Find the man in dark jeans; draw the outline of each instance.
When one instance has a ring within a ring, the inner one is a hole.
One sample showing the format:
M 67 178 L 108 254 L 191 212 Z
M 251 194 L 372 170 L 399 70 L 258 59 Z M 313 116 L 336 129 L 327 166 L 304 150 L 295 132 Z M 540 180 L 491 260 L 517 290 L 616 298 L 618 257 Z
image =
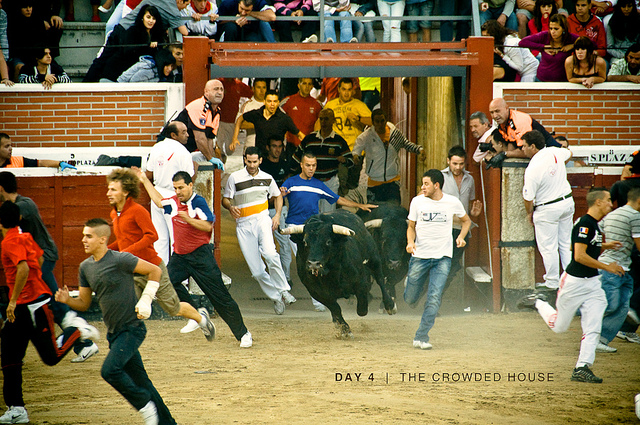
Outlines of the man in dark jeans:
M 79 273 L 79 297 L 70 297 L 66 286 L 55 294 L 56 300 L 68 305 L 75 310 L 84 311 L 90 307 L 92 299 L 92 292 L 95 292 L 107 328 L 110 351 L 103 364 L 101 371 L 102 377 L 121 394 L 143 417 L 145 425 L 175 425 L 175 421 L 147 374 L 143 364 L 139 349 L 146 335 L 146 327 L 142 319 L 148 318 L 151 313 L 151 303 L 159 286 L 159 282 L 162 273 L 160 268 L 129 253 L 109 250 L 107 246 L 111 231 L 109 225 L 104 219 L 96 218 L 85 223 L 82 240 L 85 252 L 91 256 L 80 264 Z M 134 273 L 148 275 L 148 282 L 138 302 L 134 286 Z

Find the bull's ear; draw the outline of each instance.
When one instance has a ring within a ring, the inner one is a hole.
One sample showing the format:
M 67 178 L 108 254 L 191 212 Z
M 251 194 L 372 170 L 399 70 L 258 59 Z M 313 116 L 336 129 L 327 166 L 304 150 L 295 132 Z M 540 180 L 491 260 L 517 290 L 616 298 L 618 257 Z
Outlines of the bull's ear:
M 374 228 L 380 228 L 382 224 L 383 219 L 373 219 L 375 220 L 370 220 L 364 223 L 364 224 L 367 229 Z
M 355 231 L 344 226 L 334 224 L 332 227 L 334 233 L 349 236 L 353 236 L 355 235 Z
M 304 232 L 304 225 L 294 225 L 283 229 L 279 228 L 279 233 L 285 235 L 296 234 L 300 234 Z

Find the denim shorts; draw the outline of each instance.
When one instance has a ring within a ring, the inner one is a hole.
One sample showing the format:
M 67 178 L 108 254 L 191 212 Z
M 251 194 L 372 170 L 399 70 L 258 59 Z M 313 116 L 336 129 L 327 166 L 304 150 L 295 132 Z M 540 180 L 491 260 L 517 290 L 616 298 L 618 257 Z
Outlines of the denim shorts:
M 418 3 L 406 4 L 406 16 L 431 16 L 434 8 L 434 0 L 428 0 Z M 418 30 L 418 25 L 423 29 L 428 29 L 432 27 L 432 21 L 421 21 L 411 20 L 406 22 L 406 31 L 409 33 L 416 33 Z

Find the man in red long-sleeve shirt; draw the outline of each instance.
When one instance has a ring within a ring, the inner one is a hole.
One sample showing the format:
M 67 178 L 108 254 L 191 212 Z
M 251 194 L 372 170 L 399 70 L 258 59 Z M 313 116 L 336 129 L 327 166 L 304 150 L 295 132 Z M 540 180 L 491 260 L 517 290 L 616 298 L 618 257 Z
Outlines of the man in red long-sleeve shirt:
M 599 56 L 604 58 L 607 52 L 606 32 L 602 21 L 596 16 L 590 13 L 591 4 L 591 0 L 577 0 L 575 3 L 576 12 L 568 17 L 567 22 L 571 33 L 580 36 L 585 36 L 592 40 Z
M 195 320 L 200 325 L 207 340 L 212 341 L 215 336 L 215 328 L 209 317 L 207 309 L 196 310 L 190 303 L 180 301 L 170 280 L 166 266 L 153 247 L 153 244 L 158 238 L 149 212 L 134 200 L 139 194 L 139 179 L 131 170 L 122 168 L 113 171 L 107 178 L 108 186 L 107 197 L 112 207 L 111 216 L 116 240 L 107 247 L 112 250 L 131 253 L 137 257 L 160 267 L 162 274 L 159 287 L 156 293 L 157 300 L 161 307 L 169 314 Z M 134 279 L 136 292 L 139 298 L 147 283 L 147 277 L 143 275 L 135 275 Z

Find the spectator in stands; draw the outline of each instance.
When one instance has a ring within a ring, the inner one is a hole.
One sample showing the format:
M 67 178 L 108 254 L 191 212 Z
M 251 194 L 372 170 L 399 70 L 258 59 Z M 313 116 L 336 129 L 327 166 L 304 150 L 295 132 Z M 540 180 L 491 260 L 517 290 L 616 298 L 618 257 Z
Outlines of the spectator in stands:
M 581 36 L 575 41 L 573 54 L 565 60 L 565 68 L 567 80 L 572 83 L 582 84 L 585 88 L 592 88 L 594 84 L 601 83 L 606 80 L 606 61 L 595 53 L 593 41 L 585 36 Z
M 342 78 L 336 78 L 333 77 L 329 78 L 323 78 L 320 93 L 317 98 L 318 101 L 323 104 L 336 98 L 339 96 L 339 91 L 338 87 Z M 361 99 L 362 95 L 360 86 L 359 82 L 359 78 L 351 78 L 353 85 L 354 93 L 353 97 L 357 99 Z
M 640 188 L 640 151 L 635 151 L 631 156 L 629 161 L 625 165 L 620 181 L 618 181 L 612 185 L 611 190 L 612 202 L 617 203 L 618 207 L 625 205 L 628 202 L 627 195 L 630 189 L 636 188 Z
M 66 12 L 65 17 L 65 21 L 70 22 L 75 22 L 75 15 L 74 0 L 65 0 L 64 4 Z M 91 5 L 92 11 L 92 15 L 91 22 L 101 22 L 101 19 L 99 15 L 100 5 L 100 0 L 89 0 L 89 4 Z
M 175 83 L 183 81 L 182 67 L 184 59 L 184 52 L 182 43 L 173 43 L 167 47 L 174 57 L 176 61 L 176 66 L 172 73 L 171 77 L 169 81 Z
M 181 10 L 181 16 L 192 19 L 186 21 L 186 26 L 189 32 L 189 35 L 200 36 L 204 36 L 212 38 L 216 35 L 217 31 L 218 7 L 215 1 L 205 0 L 192 0 L 186 8 Z
M 548 21 L 549 17 L 556 13 L 561 13 L 568 16 L 567 10 L 563 9 L 563 0 L 517 0 L 517 7 L 516 14 L 518 22 L 518 34 L 519 38 L 523 38 L 530 34 L 534 34 L 543 31 L 548 30 Z
M 9 48 L 7 30 L 8 21 L 6 12 L 2 8 L 2 3 L 0 0 L 0 77 L 1 83 L 7 86 L 11 86 L 15 83 L 11 80 L 11 75 L 9 71 L 8 61 L 9 59 Z
M 359 42 L 376 42 L 376 39 L 373 27 L 373 22 L 369 20 L 356 21 L 353 21 L 353 29 L 355 37 L 357 38 Z M 350 11 L 356 16 L 362 17 L 363 16 L 371 17 L 376 16 L 377 4 L 376 0 L 359 0 L 356 2 L 351 2 L 351 7 Z
M 40 22 L 44 23 L 45 32 L 46 34 L 45 45 L 51 48 L 52 57 L 55 58 L 60 55 L 59 49 L 59 45 L 62 34 L 64 22 L 60 15 L 61 4 L 59 0 L 30 0 L 33 7 L 33 14 Z M 44 47 L 42 44 L 36 47 Z
M 36 159 L 32 159 L 20 156 L 12 156 L 12 143 L 9 135 L 5 133 L 0 133 L 0 168 L 12 168 L 35 167 L 45 167 L 58 168 L 62 171 L 68 168 L 76 169 L 73 166 L 63 161 Z
M 221 16 L 236 16 L 236 21 L 227 21 L 221 24 L 219 40 L 223 37 L 225 42 L 238 41 L 258 41 L 275 42 L 275 38 L 269 22 L 276 21 L 275 9 L 265 0 L 223 0 L 218 11 Z M 256 19 L 254 20 L 247 20 L 248 16 Z
M 495 156 L 489 161 L 489 165 L 499 167 L 505 158 L 522 158 L 527 157 L 522 150 L 523 143 L 522 136 L 526 133 L 532 130 L 538 130 L 542 135 L 545 140 L 546 146 L 560 146 L 553 138 L 549 132 L 538 122 L 526 113 L 509 108 L 505 100 L 501 98 L 495 98 L 490 102 L 489 109 L 492 117 L 504 139 L 508 143 L 514 143 L 516 148 L 501 153 Z
M 432 21 L 418 21 L 412 20 L 410 21 L 406 21 L 406 30 L 408 34 L 409 42 L 418 42 L 418 27 L 422 28 L 422 42 L 431 42 L 431 33 Z M 406 16 L 431 16 L 433 12 L 435 0 L 406 0 Z M 445 28 L 445 22 L 442 22 L 440 27 L 441 35 L 441 39 L 443 39 L 442 35 L 443 29 Z M 448 25 L 452 27 L 448 31 L 453 33 L 452 24 L 446 23 Z M 451 38 L 453 37 L 451 33 Z
M 276 19 L 275 25 L 281 42 L 293 42 L 292 32 L 291 32 L 293 24 L 301 29 L 301 42 L 305 43 L 310 42 L 317 42 L 318 38 L 315 34 L 319 27 L 318 22 L 314 21 L 288 21 Z M 276 11 L 276 16 L 289 16 L 293 17 L 312 16 L 319 16 L 314 9 L 312 0 L 274 0 L 274 4 Z
M 172 73 L 176 66 L 176 62 L 175 58 L 170 51 L 166 49 L 162 49 L 156 54 L 155 58 L 151 56 L 142 56 L 139 61 L 118 77 L 117 82 L 121 83 L 134 82 L 167 82 L 171 80 Z
M 33 10 L 32 0 L 21 0 L 12 8 L 7 9 L 7 52 L 10 45 L 11 47 L 11 56 L 8 60 L 7 64 L 9 69 L 9 77 L 13 82 L 18 82 L 21 69 L 25 62 L 30 59 L 33 54 L 33 49 L 37 47 L 44 47 L 47 43 L 47 35 L 44 22 L 34 15 Z
M 116 26 L 109 38 L 102 54 L 94 60 L 83 81 L 88 82 L 107 81 L 115 82 L 121 74 L 134 64 L 142 56 L 154 56 L 157 51 L 158 44 L 165 41 L 166 33 L 159 10 L 155 6 L 147 5 L 140 8 L 134 25 L 126 29 L 121 25 Z
M 517 18 L 514 10 L 515 6 L 516 0 L 489 0 L 488 2 L 484 1 L 480 4 L 481 9 L 480 18 L 481 24 L 489 20 L 493 19 L 497 20 L 500 25 L 505 26 L 510 29 L 516 31 L 518 30 Z M 444 41 L 451 41 L 447 39 L 447 40 L 440 38 Z
M 158 10 L 162 19 L 162 25 L 164 29 L 173 30 L 177 31 L 184 36 L 188 36 L 188 31 L 180 11 L 188 6 L 189 0 L 126 0 L 128 5 L 135 6 L 130 13 L 124 14 L 119 23 L 125 30 L 128 29 L 136 24 L 138 15 L 142 9 L 148 6 L 155 6 Z
M 349 42 L 358 42 L 357 38 L 353 36 L 352 22 L 349 20 L 338 20 L 337 22 L 332 20 L 325 20 L 325 25 L 324 29 L 325 37 L 325 42 L 334 42 L 338 41 L 336 35 L 335 28 L 335 24 L 338 23 L 340 27 L 340 41 L 344 43 Z M 324 3 L 324 16 L 330 17 L 331 16 L 350 17 L 351 13 L 349 12 L 350 6 L 349 0 L 326 0 Z M 321 4 L 319 0 L 313 0 L 314 10 L 319 14 Z
M 518 47 L 520 40 L 516 35 L 515 32 L 504 27 L 495 20 L 489 20 L 483 24 L 481 28 L 483 36 L 490 36 L 494 38 L 494 57 L 496 55 L 508 66 L 520 75 L 520 81 L 527 82 L 531 82 L 535 81 L 537 70 L 539 63 L 533 55 L 530 50 Z M 496 75 L 496 63 L 499 63 L 494 58 L 494 80 Z
M 296 127 L 304 134 L 309 134 L 314 131 L 314 126 L 322 109 L 322 105 L 314 98 L 310 94 L 313 87 L 313 82 L 311 78 L 299 78 L 298 83 L 299 92 L 286 98 L 280 103 L 280 107 L 293 121 Z M 291 133 L 287 133 L 287 143 L 286 147 L 287 151 L 287 156 L 290 157 L 302 141 L 296 135 Z
M 19 83 L 40 83 L 45 89 L 49 89 L 56 83 L 71 83 L 71 80 L 62 67 L 53 59 L 49 47 L 42 49 L 33 50 L 34 55 L 21 69 L 19 79 Z
M 590 13 L 591 0 L 576 0 L 575 6 L 577 11 L 568 17 L 568 23 L 570 32 L 579 36 L 585 36 L 589 38 L 596 47 L 598 55 L 602 58 L 606 57 L 607 49 L 607 44 L 605 28 L 601 20 L 596 16 Z
M 591 13 L 596 15 L 600 17 L 604 17 L 610 15 L 613 11 L 613 7 L 617 0 L 601 0 L 603 1 L 596 0 L 592 0 Z
M 231 153 L 230 146 L 232 139 L 235 126 L 235 121 L 239 111 L 241 98 L 249 98 L 254 94 L 249 86 L 238 79 L 232 78 L 221 78 L 225 94 L 220 106 L 220 121 L 217 136 L 217 142 L 224 152 L 223 159 L 226 160 L 226 156 Z M 265 93 L 266 91 L 266 82 L 265 84 Z
M 403 17 L 405 5 L 405 0 L 378 0 L 378 9 L 380 16 L 399 17 Z M 401 20 L 382 20 L 383 32 L 383 42 L 401 42 Z
M 640 83 L 640 43 L 635 43 L 628 48 L 624 58 L 616 59 L 612 61 L 611 66 L 607 80 L 615 82 L 627 82 Z
M 634 0 L 619 0 L 613 9 L 613 13 L 605 18 L 604 23 L 606 29 L 607 39 L 607 52 L 614 58 L 623 58 L 625 50 L 634 43 L 640 42 L 640 16 Z
M 526 37 L 519 42 L 520 47 L 527 47 L 533 50 L 537 50 L 541 52 L 540 64 L 537 71 L 537 80 L 545 82 L 563 82 L 567 81 L 564 66 L 566 59 L 570 56 L 573 45 L 578 36 L 570 33 L 568 27 L 566 16 L 560 14 L 556 14 L 550 17 L 549 27 L 549 31 L 545 31 L 532 35 Z
M 473 160 L 479 163 L 482 159 L 486 157 L 489 147 L 485 143 L 490 143 L 489 138 L 494 128 L 484 112 L 476 111 L 470 115 L 468 122 L 471 134 L 477 141 L 478 144 L 476 150 L 473 155 Z

